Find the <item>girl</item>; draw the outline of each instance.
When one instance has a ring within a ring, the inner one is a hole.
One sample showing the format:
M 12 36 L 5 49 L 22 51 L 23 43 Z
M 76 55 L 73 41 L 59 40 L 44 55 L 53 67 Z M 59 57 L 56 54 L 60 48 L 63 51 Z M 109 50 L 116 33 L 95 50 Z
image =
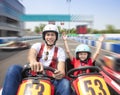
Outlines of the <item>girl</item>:
M 80 66 L 94 66 L 95 61 L 98 56 L 99 55 L 103 40 L 104 40 L 105 36 L 104 35 L 100 36 L 98 40 L 98 44 L 97 49 L 94 55 L 93 56 L 92 58 L 91 55 L 91 51 L 88 45 L 84 44 L 81 44 L 76 47 L 75 52 L 76 57 L 75 57 L 72 55 L 68 46 L 67 39 L 67 35 L 66 37 L 65 32 L 62 36 L 62 38 L 63 38 L 66 51 L 67 54 L 71 61 L 71 64 L 75 67 L 73 68 L 78 68 Z M 79 73 L 83 73 L 81 71 L 79 72 L 75 72 L 74 75 L 77 75 Z M 89 73 L 91 71 L 87 70 L 86 69 L 86 73 Z

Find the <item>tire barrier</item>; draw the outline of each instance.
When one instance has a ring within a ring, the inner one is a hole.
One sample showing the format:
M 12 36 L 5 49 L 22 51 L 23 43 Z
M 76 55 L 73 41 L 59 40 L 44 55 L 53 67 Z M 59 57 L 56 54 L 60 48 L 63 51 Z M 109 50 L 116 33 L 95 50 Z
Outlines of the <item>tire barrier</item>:
M 103 42 L 102 45 L 102 49 L 112 52 L 120 54 L 120 43 L 110 42 Z M 98 43 L 97 39 L 96 41 L 94 40 L 87 39 L 78 37 L 69 37 L 69 39 L 75 40 L 75 41 L 86 44 L 90 46 L 97 47 Z

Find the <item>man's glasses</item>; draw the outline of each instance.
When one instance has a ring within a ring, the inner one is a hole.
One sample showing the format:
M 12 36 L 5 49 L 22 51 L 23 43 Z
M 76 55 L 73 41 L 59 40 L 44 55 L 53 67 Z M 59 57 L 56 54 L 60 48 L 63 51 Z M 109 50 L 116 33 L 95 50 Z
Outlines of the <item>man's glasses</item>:
M 47 52 L 49 51 L 45 52 L 46 57 L 44 59 L 46 62 L 48 59 L 49 52 Z

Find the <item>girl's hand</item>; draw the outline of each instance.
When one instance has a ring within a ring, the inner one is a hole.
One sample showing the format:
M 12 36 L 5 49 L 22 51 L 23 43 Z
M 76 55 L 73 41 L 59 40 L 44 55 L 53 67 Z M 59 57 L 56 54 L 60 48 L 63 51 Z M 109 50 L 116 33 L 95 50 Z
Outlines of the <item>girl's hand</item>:
M 62 33 L 62 39 L 65 40 L 67 39 L 67 35 L 64 33 Z
M 98 41 L 102 42 L 105 38 L 105 35 L 103 33 L 102 36 L 99 37 Z

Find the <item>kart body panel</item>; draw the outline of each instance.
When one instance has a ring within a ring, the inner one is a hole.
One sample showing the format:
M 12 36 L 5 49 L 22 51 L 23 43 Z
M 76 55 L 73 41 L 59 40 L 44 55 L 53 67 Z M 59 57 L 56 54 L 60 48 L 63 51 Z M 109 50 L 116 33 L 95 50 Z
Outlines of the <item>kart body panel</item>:
M 110 90 L 111 94 L 112 95 L 120 95 L 120 56 L 114 55 L 106 55 L 102 57 L 97 63 L 97 64 L 100 69 L 100 73 L 104 78 L 104 79 L 108 86 Z
M 79 77 L 74 80 L 73 80 L 72 84 L 75 90 L 77 95 L 110 95 L 109 89 L 108 88 L 102 76 L 100 75 L 91 75 L 87 74 L 89 75 L 81 76 Z
M 29 79 L 27 80 L 23 80 L 20 86 L 19 87 L 17 95 L 54 95 L 54 87 L 49 80 L 39 79 Z
M 104 79 L 108 86 L 113 90 L 111 90 L 111 93 L 118 93 L 118 95 L 120 95 L 120 72 L 116 72 L 116 71 L 111 70 L 110 68 L 107 67 L 102 67 L 102 70 L 100 72 L 104 76 Z M 117 95 L 117 94 L 116 95 Z

